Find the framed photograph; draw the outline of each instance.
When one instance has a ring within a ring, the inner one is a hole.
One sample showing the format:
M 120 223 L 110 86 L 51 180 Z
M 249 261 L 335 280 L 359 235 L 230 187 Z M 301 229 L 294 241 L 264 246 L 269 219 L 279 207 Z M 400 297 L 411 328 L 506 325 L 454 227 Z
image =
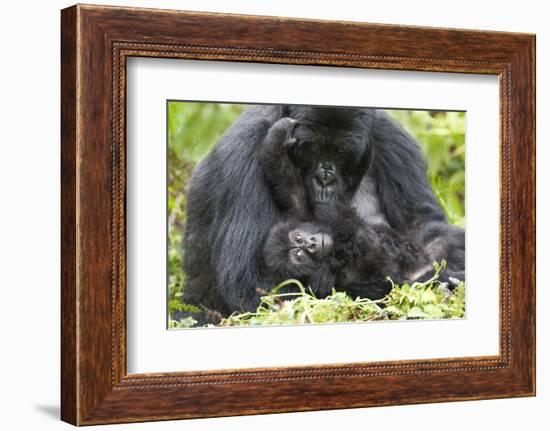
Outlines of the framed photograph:
M 82 425 L 528 396 L 535 395 L 535 35 L 81 5 L 61 12 L 62 88 L 62 383 L 61 419 Z

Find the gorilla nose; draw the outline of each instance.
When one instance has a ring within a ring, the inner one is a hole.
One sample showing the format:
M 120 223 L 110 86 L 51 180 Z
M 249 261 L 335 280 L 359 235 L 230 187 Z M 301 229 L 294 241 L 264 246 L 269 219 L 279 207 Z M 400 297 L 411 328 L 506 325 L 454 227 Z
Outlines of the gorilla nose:
M 332 239 L 330 235 L 322 234 L 318 234 L 311 237 L 308 241 L 306 248 L 308 252 L 312 255 L 320 254 L 323 255 L 327 253 L 331 250 L 332 246 Z
M 333 163 L 329 162 L 321 162 L 319 165 L 319 169 L 331 172 L 335 171 L 335 167 Z
M 318 248 L 318 244 L 317 244 L 314 242 L 310 242 L 306 247 L 308 252 L 312 254 L 314 254 L 317 252 Z
M 335 177 L 336 169 L 333 163 L 327 162 L 320 162 L 316 171 L 315 177 L 321 184 L 325 186 L 329 184 L 334 181 Z

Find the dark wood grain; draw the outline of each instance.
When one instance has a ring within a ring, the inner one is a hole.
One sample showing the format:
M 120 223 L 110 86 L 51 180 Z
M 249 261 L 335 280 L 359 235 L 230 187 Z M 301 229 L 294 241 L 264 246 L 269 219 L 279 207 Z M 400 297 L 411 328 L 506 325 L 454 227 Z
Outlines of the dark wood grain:
M 62 11 L 62 388 L 62 419 L 75 425 L 357 407 L 534 395 L 535 386 L 535 202 L 534 88 L 535 40 L 534 35 L 230 15 L 78 5 Z M 125 256 L 125 141 L 126 59 L 130 56 L 140 56 L 213 60 L 492 74 L 500 76 L 501 134 L 501 208 L 500 355 L 493 357 L 444 358 L 431 360 L 258 369 L 126 375 L 125 326 L 126 265 Z
M 77 349 L 76 312 L 77 308 L 76 291 L 76 141 L 76 66 L 77 59 L 76 44 L 76 8 L 67 9 L 62 15 L 61 26 L 61 185 L 61 253 L 62 257 L 61 276 L 62 289 L 61 294 L 61 312 L 62 316 L 61 335 L 61 415 L 64 420 L 73 423 L 77 422 Z

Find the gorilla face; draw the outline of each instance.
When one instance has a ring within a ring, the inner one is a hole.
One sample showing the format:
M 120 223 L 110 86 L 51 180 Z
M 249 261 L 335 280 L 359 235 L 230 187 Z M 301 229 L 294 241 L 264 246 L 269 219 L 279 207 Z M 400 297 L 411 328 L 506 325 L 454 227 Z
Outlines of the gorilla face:
M 330 252 L 333 246 L 333 237 L 322 226 L 311 223 L 302 223 L 287 221 L 277 224 L 270 230 L 264 243 L 262 253 L 265 266 L 270 273 L 275 274 L 283 280 L 287 278 L 307 278 L 314 275 L 319 268 L 324 259 Z
M 290 263 L 297 266 L 312 262 L 320 262 L 325 257 L 332 247 L 332 237 L 326 233 L 318 232 L 309 225 L 303 225 L 297 227 L 288 233 L 288 243 Z
M 338 201 L 343 202 L 351 199 L 367 169 L 371 160 L 372 148 L 370 142 L 370 130 L 374 116 L 374 112 L 369 110 L 354 110 L 342 108 L 318 107 L 287 107 L 288 116 L 297 120 L 293 133 L 296 143 L 289 151 L 289 156 L 293 164 L 298 168 L 310 202 L 314 205 Z

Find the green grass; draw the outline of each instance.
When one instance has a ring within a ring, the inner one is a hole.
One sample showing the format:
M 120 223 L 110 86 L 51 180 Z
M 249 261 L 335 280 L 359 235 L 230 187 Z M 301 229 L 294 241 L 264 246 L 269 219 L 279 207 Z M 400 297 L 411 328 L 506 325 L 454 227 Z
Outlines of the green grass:
M 235 313 L 223 320 L 219 326 L 277 325 L 294 324 L 356 322 L 379 320 L 436 319 L 463 318 L 465 313 L 465 287 L 463 282 L 451 292 L 439 280 L 439 272 L 445 265 L 445 261 L 440 265 L 434 263 L 435 273 L 431 279 L 423 283 L 404 284 L 400 286 L 394 284 L 389 294 L 384 298 L 376 301 L 365 298 L 353 298 L 342 292 L 333 291 L 331 295 L 325 298 L 317 298 L 310 289 L 305 287 L 296 279 L 287 280 L 275 287 L 271 294 L 262 297 L 257 311 L 239 314 Z M 276 293 L 283 287 L 293 283 L 298 289 L 299 293 Z

